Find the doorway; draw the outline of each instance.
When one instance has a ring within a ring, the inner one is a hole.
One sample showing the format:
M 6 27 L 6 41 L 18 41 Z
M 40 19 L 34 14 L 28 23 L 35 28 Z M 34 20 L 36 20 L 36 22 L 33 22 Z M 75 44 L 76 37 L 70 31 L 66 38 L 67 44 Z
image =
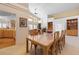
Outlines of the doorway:
M 16 15 L 8 12 L 2 11 L 0 11 L 0 48 L 3 48 L 15 45 L 16 41 L 16 25 L 15 27 L 16 23 Z

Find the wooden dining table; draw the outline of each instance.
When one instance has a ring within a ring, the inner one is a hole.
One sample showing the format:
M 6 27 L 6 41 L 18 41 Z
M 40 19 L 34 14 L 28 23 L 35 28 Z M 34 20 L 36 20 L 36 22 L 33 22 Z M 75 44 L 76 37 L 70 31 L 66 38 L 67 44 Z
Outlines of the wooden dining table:
M 28 54 L 29 50 L 29 41 L 32 42 L 37 45 L 41 46 L 43 50 L 43 55 L 48 55 L 49 48 L 50 48 L 54 41 L 53 34 L 44 33 L 44 34 L 32 36 L 30 35 L 27 36 L 26 41 L 26 51 Z

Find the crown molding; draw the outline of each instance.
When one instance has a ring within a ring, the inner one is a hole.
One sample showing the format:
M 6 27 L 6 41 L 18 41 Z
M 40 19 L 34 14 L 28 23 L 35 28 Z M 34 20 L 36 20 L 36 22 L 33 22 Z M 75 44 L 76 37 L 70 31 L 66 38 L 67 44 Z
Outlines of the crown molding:
M 18 4 L 14 3 L 1 3 L 1 5 L 4 5 L 17 10 L 22 11 L 28 11 L 28 8 Z

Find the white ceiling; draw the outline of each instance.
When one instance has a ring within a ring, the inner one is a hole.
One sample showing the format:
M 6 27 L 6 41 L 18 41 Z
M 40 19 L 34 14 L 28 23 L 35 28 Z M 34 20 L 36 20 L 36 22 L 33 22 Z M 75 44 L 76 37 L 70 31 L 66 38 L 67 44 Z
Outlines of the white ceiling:
M 29 8 L 30 12 L 39 17 L 40 18 L 47 18 L 47 13 L 46 15 L 45 11 L 42 6 L 44 4 L 38 3 L 29 3 Z M 36 11 L 38 14 L 35 14 Z M 37 9 L 35 12 L 36 7 Z
M 35 10 L 33 9 L 37 8 L 37 12 L 40 14 L 37 16 L 41 17 L 44 17 L 44 14 L 46 16 L 47 15 L 51 15 L 52 13 L 52 15 L 56 14 L 70 10 L 79 9 L 79 3 L 30 3 L 29 5 L 29 9 L 34 15 Z M 42 16 L 40 16 L 40 15 L 41 15 Z

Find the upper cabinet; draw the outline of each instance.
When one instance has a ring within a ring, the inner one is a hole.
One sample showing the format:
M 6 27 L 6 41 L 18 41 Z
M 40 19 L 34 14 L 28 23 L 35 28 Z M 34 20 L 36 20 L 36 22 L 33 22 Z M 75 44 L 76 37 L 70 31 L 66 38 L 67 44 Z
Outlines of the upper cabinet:
M 77 18 L 75 19 L 71 19 L 67 20 L 67 35 L 76 36 L 78 35 L 78 19 Z
M 53 28 L 53 22 L 48 22 L 48 30 L 46 31 L 51 32 L 52 32 Z

